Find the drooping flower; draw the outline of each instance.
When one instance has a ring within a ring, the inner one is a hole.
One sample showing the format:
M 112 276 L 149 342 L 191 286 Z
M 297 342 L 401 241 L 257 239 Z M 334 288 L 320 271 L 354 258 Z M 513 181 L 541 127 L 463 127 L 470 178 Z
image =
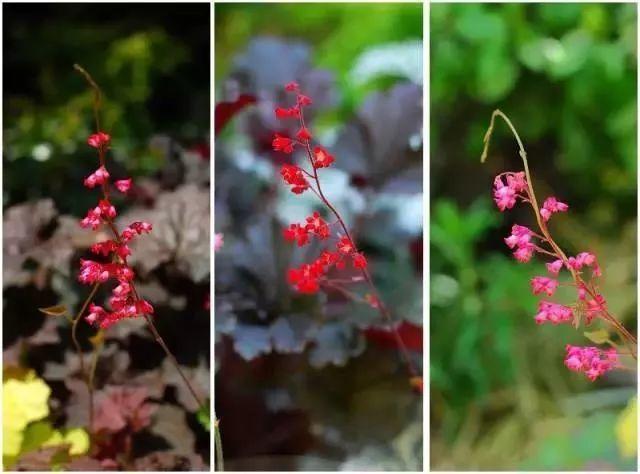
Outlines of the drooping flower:
M 124 179 L 115 181 L 115 187 L 122 193 L 127 193 L 130 189 L 132 184 L 132 180 L 133 179 L 129 178 L 128 179 Z
M 594 381 L 608 371 L 614 369 L 618 363 L 618 355 L 615 349 L 602 350 L 596 347 L 584 347 L 574 346 L 567 344 L 566 347 L 565 366 L 570 370 L 577 372 L 583 372 L 589 380 Z
M 315 146 L 313 152 L 314 157 L 313 166 L 317 169 L 329 167 L 335 160 L 334 157 L 330 154 L 323 148 L 319 146 Z
M 312 135 L 306 127 L 301 127 L 296 134 L 296 138 L 301 141 L 306 141 L 311 139 Z
M 99 168 L 90 175 L 84 180 L 84 185 L 88 188 L 93 188 L 97 185 L 102 185 L 107 181 L 110 176 L 108 172 L 104 166 L 100 166 Z
M 533 232 L 527 227 L 516 224 L 514 224 L 512 228 L 511 235 L 504 239 L 508 247 L 512 249 L 517 246 L 517 247 L 526 246 L 530 242 Z
M 367 261 L 365 256 L 360 252 L 357 252 L 353 254 L 353 265 L 354 267 L 359 269 L 363 269 L 367 267 Z
M 494 200 L 501 213 L 507 209 L 511 209 L 516 203 L 516 192 L 513 187 L 504 184 L 501 177 L 497 177 L 494 181 Z
M 545 292 L 548 296 L 552 296 L 555 292 L 558 286 L 558 281 L 547 277 L 537 276 L 531 279 L 531 283 L 532 291 L 535 296 L 543 292 Z
M 301 169 L 294 165 L 284 164 L 281 169 L 280 173 L 282 177 L 286 183 L 292 186 L 291 191 L 296 194 L 300 194 L 310 187 Z
M 535 251 L 534 244 L 528 243 L 518 247 L 513 253 L 514 256 L 518 262 L 522 263 L 526 263 L 530 261 Z
M 548 197 L 544 202 L 540 214 L 544 221 L 547 222 L 550 218 L 552 214 L 559 212 L 565 212 L 568 210 L 569 206 L 566 204 L 557 200 L 555 197 Z
M 280 151 L 288 154 L 292 153 L 294 149 L 294 143 L 290 138 L 282 136 L 276 133 L 274 138 L 272 142 L 273 149 L 276 151 Z
M 88 145 L 95 148 L 102 148 L 107 146 L 110 142 L 111 138 L 109 134 L 100 131 L 96 133 L 89 136 L 87 140 Z
M 338 242 L 336 248 L 337 246 L 338 251 L 344 254 L 348 255 L 355 251 L 355 248 L 352 241 L 346 236 L 342 236 Z
M 561 269 L 563 265 L 563 261 L 561 259 L 557 259 L 552 262 L 548 263 L 546 263 L 546 267 L 550 274 L 557 275 Z
M 554 324 L 567 323 L 572 322 L 574 317 L 573 310 L 569 307 L 560 304 L 542 300 L 539 302 L 538 311 L 534 319 L 537 324 L 541 324 L 547 322 Z

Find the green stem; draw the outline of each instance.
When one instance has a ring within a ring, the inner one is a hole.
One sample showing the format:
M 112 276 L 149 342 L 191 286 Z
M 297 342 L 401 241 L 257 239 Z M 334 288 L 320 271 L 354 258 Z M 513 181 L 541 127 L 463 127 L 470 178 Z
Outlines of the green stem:
M 220 424 L 219 420 L 215 416 L 214 412 L 214 432 L 215 456 L 215 463 L 217 467 L 216 471 L 224 471 L 224 462 L 222 442 L 221 438 L 221 434 L 219 424 Z

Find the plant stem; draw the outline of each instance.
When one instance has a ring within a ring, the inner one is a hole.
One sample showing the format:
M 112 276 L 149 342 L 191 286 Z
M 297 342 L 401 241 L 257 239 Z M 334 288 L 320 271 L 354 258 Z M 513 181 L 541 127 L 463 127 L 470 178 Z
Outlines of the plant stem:
M 215 455 L 215 459 L 217 467 L 216 471 L 224 471 L 224 462 L 222 442 L 221 438 L 221 434 L 219 424 L 220 424 L 219 420 L 215 416 L 214 412 L 214 433 Z
M 391 314 L 381 298 L 368 269 L 365 267 L 360 270 L 369 287 L 373 295 L 379 303 L 378 310 L 385 320 L 395 339 L 408 372 L 412 378 L 419 376 L 417 369 L 415 368 L 408 350 L 404 342 L 400 336 L 392 318 Z M 333 205 L 328 200 L 323 193 L 316 166 L 314 164 L 313 154 L 309 140 L 304 141 L 305 148 L 313 173 L 313 178 L 316 184 L 317 194 L 323 203 L 335 216 L 347 238 L 356 246 L 355 242 L 352 238 L 348 229 L 342 217 Z M 300 108 L 300 124 L 302 128 L 306 128 L 302 108 Z
M 523 161 L 530 203 L 535 215 L 537 223 L 545 239 L 555 252 L 555 256 L 559 257 L 571 274 L 575 282 L 578 287 L 583 286 L 593 299 L 596 299 L 597 294 L 587 285 L 581 277 L 568 263 L 568 259 L 566 255 L 557 243 L 553 239 L 540 213 L 532 182 L 528 164 L 527 155 L 520 137 L 510 119 L 501 111 L 497 109 L 492 113 L 490 124 L 484 138 L 484 147 L 480 162 L 484 163 L 488 155 L 488 149 L 494 126 L 495 118 L 498 117 L 502 118 L 511 130 L 518 144 L 520 157 Z M 630 351 L 632 356 L 637 359 L 636 351 L 633 349 L 633 345 L 637 345 L 637 340 L 619 321 L 604 308 L 602 309 L 603 319 L 613 325 L 615 329 L 619 332 L 622 338 L 630 342 Z
M 157 330 L 156 326 L 148 314 L 143 314 L 149 328 L 155 340 L 161 347 L 187 387 L 199 407 L 208 410 L 187 378 L 180 367 L 176 359 Z M 96 133 L 101 132 L 99 116 L 102 99 L 102 94 L 100 88 L 88 72 L 76 63 L 74 67 L 88 82 L 94 92 L 94 98 L 93 109 L 96 128 Z M 116 241 L 121 242 L 120 235 L 117 228 L 111 219 L 107 219 L 107 223 Z M 98 150 L 100 165 L 105 166 L 105 149 L 101 146 Z M 103 197 L 108 200 L 109 196 L 108 186 L 105 181 L 102 186 Z M 134 296 L 136 302 L 140 299 L 133 282 L 130 283 Z M 94 290 L 84 305 L 82 312 L 95 293 Z M 122 260 L 126 265 L 126 258 Z

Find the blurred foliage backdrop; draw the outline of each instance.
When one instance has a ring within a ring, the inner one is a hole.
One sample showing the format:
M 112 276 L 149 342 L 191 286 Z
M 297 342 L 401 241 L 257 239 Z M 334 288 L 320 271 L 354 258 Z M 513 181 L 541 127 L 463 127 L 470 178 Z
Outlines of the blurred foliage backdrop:
M 529 293 L 529 278 L 544 271 L 541 263 L 517 265 L 502 240 L 514 222 L 533 223 L 527 209 L 500 214 L 491 201 L 492 178 L 501 171 L 522 169 L 514 139 L 503 123 L 498 121 L 488 161 L 482 166 L 479 159 L 492 110 L 499 108 L 512 119 L 525 144 L 537 191 L 542 196 L 553 193 L 571 205 L 570 212 L 552 223 L 552 232 L 571 255 L 586 248 L 598 254 L 605 274 L 603 291 L 614 313 L 636 331 L 636 168 L 637 96 L 636 6 L 632 4 L 432 4 L 430 14 L 431 180 L 431 464 L 436 469 L 523 469 L 540 470 L 634 469 L 636 464 L 635 450 L 623 449 L 635 440 L 631 398 L 635 397 L 636 374 L 618 373 L 592 384 L 563 367 L 564 344 L 589 344 L 581 334 L 569 327 L 537 327 L 533 320 L 537 299 Z
M 402 363 L 375 311 L 364 305 L 353 304 L 335 292 L 311 297 L 296 295 L 285 281 L 286 267 L 310 259 L 319 248 L 295 249 L 281 238 L 284 226 L 322 209 L 312 194 L 295 196 L 280 182 L 279 165 L 289 158 L 271 149 L 272 133 L 295 134 L 293 126 L 275 120 L 273 107 L 284 100 L 283 84 L 295 79 L 314 101 L 306 118 L 314 135 L 336 158 L 335 166 L 321 171 L 323 186 L 367 253 L 374 278 L 407 334 L 416 363 L 421 364 L 422 332 L 422 4 L 355 4 L 289 3 L 285 4 L 215 4 L 216 117 L 220 132 L 216 140 L 215 227 L 224 237 L 224 245 L 216 254 L 216 414 L 220 419 L 227 470 L 422 470 L 422 398 L 411 391 Z M 218 111 L 230 107 L 244 93 L 257 101 L 231 117 Z
M 135 242 L 130 262 L 135 268 L 139 292 L 153 303 L 158 329 L 200 394 L 208 395 L 210 350 L 209 285 L 209 248 L 210 8 L 208 4 L 128 4 L 123 8 L 108 4 L 3 4 L 4 63 L 3 118 L 3 358 L 5 394 L 3 459 L 6 468 L 46 470 L 71 466 L 52 464 L 52 453 L 39 449 L 75 437 L 74 455 L 85 455 L 88 399 L 66 318 L 45 317 L 37 308 L 63 304 L 76 311 L 90 292 L 76 281 L 80 258 L 96 258 L 87 248 L 108 235 L 81 229 L 77 222 L 96 201 L 97 193 L 83 187 L 82 180 L 97 168 L 96 153 L 85 142 L 93 131 L 92 94 L 84 79 L 72 69 L 75 62 L 87 68 L 104 92 L 102 127 L 113 136 L 107 165 L 113 178 L 133 177 L 134 186 L 127 196 L 117 196 L 118 226 L 138 218 L 151 221 L 154 234 Z M 99 452 L 73 460 L 76 470 L 90 471 L 102 469 L 101 460 L 128 470 L 174 470 L 205 469 L 209 459 L 208 419 L 200 413 L 141 319 L 124 321 L 107 331 L 95 376 L 97 408 L 109 406 L 97 418 L 112 428 Z M 78 331 L 87 362 L 94 330 L 82 321 Z M 132 427 L 126 411 L 135 409 L 152 416 L 141 417 L 140 424 Z M 101 305 L 108 293 L 101 288 L 95 302 Z M 23 410 L 15 409 L 26 399 L 33 401 Z M 118 444 L 132 442 L 130 451 Z

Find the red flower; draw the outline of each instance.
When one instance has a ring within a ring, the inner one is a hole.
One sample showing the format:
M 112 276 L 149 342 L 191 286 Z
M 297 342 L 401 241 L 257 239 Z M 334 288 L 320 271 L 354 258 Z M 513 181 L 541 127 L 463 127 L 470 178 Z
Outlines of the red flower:
M 355 248 L 351 240 L 347 236 L 342 236 L 337 244 L 337 247 L 338 251 L 342 253 L 347 255 L 353 253 L 351 252 L 355 252 Z
M 323 148 L 319 146 L 316 146 L 313 151 L 314 153 L 314 162 L 313 164 L 316 169 L 328 167 L 335 161 L 333 156 L 330 154 Z
M 90 135 L 87 140 L 88 145 L 95 148 L 101 148 L 107 146 L 110 142 L 111 136 L 103 132 L 97 132 L 97 133 Z
M 300 112 L 299 108 L 296 106 L 287 109 L 279 107 L 276 108 L 275 111 L 276 118 L 282 119 L 287 118 L 299 118 L 300 116 Z
M 306 218 L 307 223 L 305 227 L 307 231 L 315 233 L 322 241 L 330 236 L 330 229 L 328 225 L 322 218 L 318 212 L 314 212 L 313 215 Z
M 298 224 L 291 224 L 290 227 L 285 229 L 283 233 L 285 240 L 292 242 L 296 241 L 298 246 L 303 247 L 309 240 L 309 238 L 307 230 Z
M 285 90 L 289 92 L 294 92 L 298 90 L 299 88 L 298 82 L 292 81 L 285 85 Z
M 363 269 L 367 267 L 367 261 L 365 257 L 362 253 L 357 252 L 353 254 L 353 264 L 355 268 Z
M 282 136 L 276 133 L 272 143 L 273 149 L 276 151 L 281 151 L 288 154 L 292 153 L 294 148 L 294 144 L 290 138 Z
M 310 140 L 312 137 L 311 133 L 309 131 L 306 127 L 301 127 L 298 131 L 295 137 L 302 141 Z
M 296 194 L 299 194 L 305 191 L 309 187 L 308 183 L 303 174 L 300 168 L 294 165 L 286 164 L 282 166 L 280 173 L 286 183 L 292 186 L 291 191 Z
M 312 104 L 312 100 L 310 97 L 300 94 L 298 94 L 297 99 L 298 105 L 301 106 L 307 106 Z

